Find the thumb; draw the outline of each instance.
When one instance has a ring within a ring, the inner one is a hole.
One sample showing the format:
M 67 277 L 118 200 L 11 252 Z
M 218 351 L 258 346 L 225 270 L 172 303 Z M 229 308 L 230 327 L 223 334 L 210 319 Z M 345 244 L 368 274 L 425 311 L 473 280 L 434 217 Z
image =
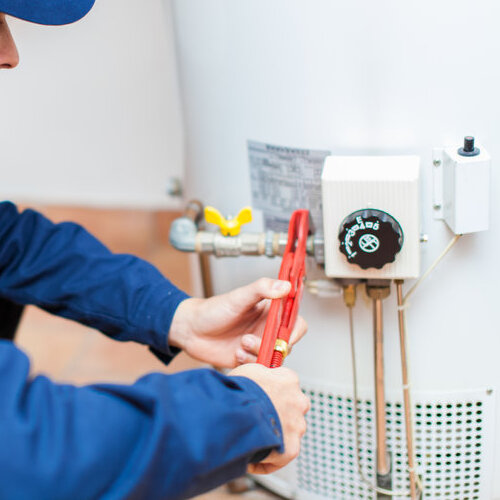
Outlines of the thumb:
M 289 293 L 291 288 L 291 285 L 289 281 L 270 279 L 272 278 L 262 278 L 248 285 L 236 289 L 228 294 L 233 305 L 239 308 L 252 305 L 263 299 L 274 299 L 283 297 Z

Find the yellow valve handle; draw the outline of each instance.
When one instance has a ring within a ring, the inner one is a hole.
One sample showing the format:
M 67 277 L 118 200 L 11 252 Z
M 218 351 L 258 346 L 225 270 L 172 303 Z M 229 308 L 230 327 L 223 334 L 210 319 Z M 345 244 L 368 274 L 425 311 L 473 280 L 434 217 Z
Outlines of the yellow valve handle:
M 219 226 L 222 235 L 227 236 L 234 236 L 239 235 L 242 225 L 251 222 L 252 218 L 252 211 L 251 207 L 245 207 L 241 209 L 236 217 L 227 219 L 215 208 L 210 206 L 206 206 L 204 211 L 205 215 L 205 220 L 209 223 Z

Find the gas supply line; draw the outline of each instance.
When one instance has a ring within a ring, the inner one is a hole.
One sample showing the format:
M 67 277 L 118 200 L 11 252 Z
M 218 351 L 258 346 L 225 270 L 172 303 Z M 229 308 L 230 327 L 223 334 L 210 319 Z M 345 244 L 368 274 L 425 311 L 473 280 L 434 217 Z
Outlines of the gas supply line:
M 270 231 L 262 232 L 250 232 L 240 233 L 241 226 L 251 220 L 247 218 L 249 207 L 243 208 L 235 218 L 224 218 L 215 208 L 207 206 L 204 210 L 200 202 L 196 200 L 190 200 L 183 215 L 173 221 L 170 231 L 169 240 L 172 246 L 178 250 L 219 257 L 256 256 L 264 255 L 268 257 L 283 256 L 287 245 L 288 233 Z M 307 236 L 306 247 L 307 255 L 312 256 L 318 264 L 322 264 L 324 260 L 324 243 L 323 236 L 319 233 Z M 206 220 L 219 226 L 221 232 L 204 231 L 201 226 L 202 215 L 204 211 Z
M 170 241 L 173 247 L 180 251 L 189 252 L 193 252 L 192 248 L 191 241 L 198 231 L 202 229 L 204 208 L 202 202 L 194 198 L 188 202 L 181 217 L 175 219 L 172 225 L 170 233 Z M 209 259 L 208 255 L 199 253 L 198 256 L 203 293 L 203 297 L 208 298 L 213 296 L 213 283 Z

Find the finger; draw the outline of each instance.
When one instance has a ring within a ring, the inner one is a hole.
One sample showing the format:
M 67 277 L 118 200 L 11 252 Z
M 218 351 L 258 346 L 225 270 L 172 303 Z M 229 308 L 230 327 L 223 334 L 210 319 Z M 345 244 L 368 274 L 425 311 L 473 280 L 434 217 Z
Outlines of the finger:
M 257 356 L 259 353 L 261 342 L 261 338 L 255 335 L 251 334 L 246 334 L 242 336 L 241 343 L 242 348 L 248 353 Z
M 237 365 L 251 363 L 255 363 L 257 360 L 257 356 L 249 353 L 244 350 L 240 348 L 239 347 L 236 351 L 235 355 L 236 363 Z
M 228 293 L 227 296 L 231 305 L 238 311 L 253 307 L 255 304 L 263 299 L 267 298 L 271 299 L 280 298 L 286 295 L 290 292 L 291 286 L 290 282 L 281 280 L 276 280 L 268 278 L 262 278 L 248 285 L 236 289 Z
M 308 413 L 311 408 L 311 402 L 309 398 L 310 397 L 305 396 L 305 394 L 303 394 L 303 401 L 304 401 L 303 405 L 304 411 L 303 413 L 304 415 Z
M 303 317 L 299 316 L 298 316 L 295 323 L 294 327 L 290 336 L 290 345 L 294 345 L 295 344 L 306 334 L 308 327 L 307 323 L 306 322 Z
M 248 467 L 248 473 L 253 474 L 258 474 L 262 475 L 265 474 L 269 474 L 278 470 L 282 467 L 281 466 L 265 463 L 258 463 L 256 464 L 249 464 Z
M 273 450 L 263 461 L 255 464 L 249 464 L 249 468 L 250 466 L 256 471 L 251 473 L 260 474 L 268 474 L 276 471 L 288 464 L 292 459 L 293 457 L 289 456 L 286 454 Z

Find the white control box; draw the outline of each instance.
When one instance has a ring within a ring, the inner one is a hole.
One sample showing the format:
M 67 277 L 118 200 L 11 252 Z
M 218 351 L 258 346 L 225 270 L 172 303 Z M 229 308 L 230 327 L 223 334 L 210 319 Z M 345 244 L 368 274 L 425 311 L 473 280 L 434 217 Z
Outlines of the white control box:
M 488 230 L 490 221 L 490 180 L 491 160 L 489 155 L 481 145 L 476 145 L 477 154 L 470 156 L 461 155 L 459 146 L 434 151 L 434 202 L 435 218 L 444 220 L 455 234 L 462 234 Z
M 395 279 L 417 278 L 420 272 L 420 248 L 419 157 L 413 156 L 330 156 L 326 158 L 322 175 L 322 191 L 325 251 L 325 272 L 328 277 L 347 278 Z M 363 268 L 354 262 L 360 258 L 373 259 L 386 248 L 387 237 L 382 234 L 383 223 L 378 224 L 378 219 L 366 216 L 380 213 L 382 220 L 386 220 L 391 244 L 397 242 L 399 251 L 394 252 L 393 261 L 374 267 Z

